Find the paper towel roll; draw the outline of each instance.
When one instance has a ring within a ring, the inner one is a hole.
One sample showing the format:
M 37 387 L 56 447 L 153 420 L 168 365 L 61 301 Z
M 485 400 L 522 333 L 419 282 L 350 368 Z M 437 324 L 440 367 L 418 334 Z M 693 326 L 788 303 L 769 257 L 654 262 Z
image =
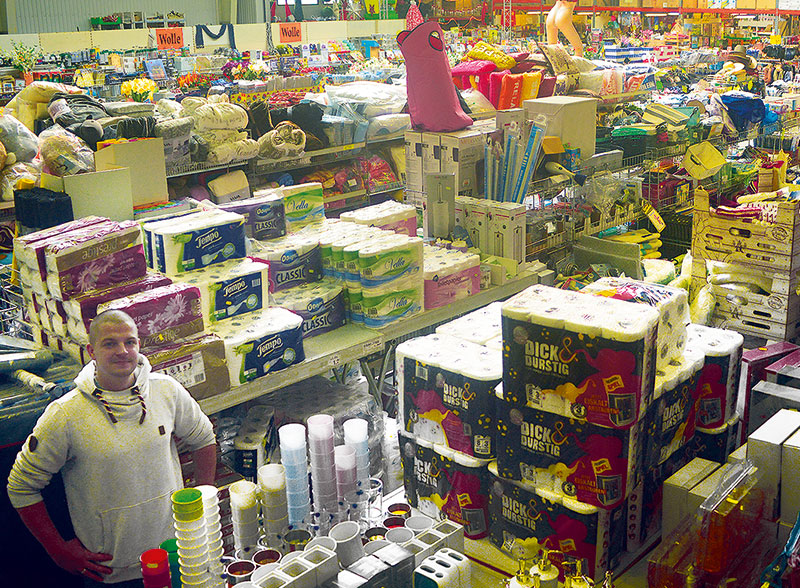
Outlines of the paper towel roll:
M 743 336 L 737 332 L 691 324 L 687 328 L 687 347 L 705 355 L 705 364 L 700 376 L 700 395 L 697 413 L 697 426 L 707 429 L 719 428 L 735 414 L 743 345 Z
M 322 184 L 315 182 L 280 188 L 284 198 L 286 228 L 289 233 L 295 232 L 307 225 L 319 222 L 324 219 L 324 200 Z
M 585 287 L 582 292 L 589 293 L 652 306 L 658 310 L 660 318 L 658 327 L 657 344 L 658 348 L 656 364 L 659 369 L 673 360 L 680 360 L 686 344 L 686 325 L 690 323 L 688 299 L 686 291 L 682 289 L 623 278 L 605 277 Z
M 272 307 L 250 313 L 246 316 L 218 322 L 209 329 L 225 341 L 225 350 L 232 387 L 238 386 L 269 373 L 286 368 L 303 361 L 305 357 L 302 342 L 302 317 L 283 308 Z
M 204 325 L 202 316 L 200 291 L 197 287 L 188 284 L 174 283 L 98 305 L 98 313 L 112 309 L 122 310 L 132 318 L 137 327 L 141 347 L 143 348 L 175 342 L 179 339 L 203 332 Z
M 345 324 L 345 314 L 343 288 L 339 285 L 329 280 L 323 280 L 317 283 L 303 285 L 280 291 L 274 295 L 275 304 L 292 311 L 303 318 L 303 335 L 305 339 L 333 330 Z
M 283 238 L 261 243 L 256 254 L 256 258 L 266 260 L 269 264 L 269 290 L 273 293 L 302 284 L 316 282 L 322 278 L 321 263 L 321 253 L 318 239 L 300 235 L 289 235 Z
M 630 428 L 636 423 L 652 395 L 655 366 L 655 336 L 659 313 L 648 305 L 635 305 L 614 299 L 575 292 L 567 292 L 539 285 L 527 289 L 503 304 L 504 384 L 506 399 L 512 406 L 526 406 L 585 420 L 603 426 L 617 428 Z M 567 411 L 562 414 L 556 396 L 565 398 Z
M 253 198 L 219 205 L 221 209 L 243 215 L 245 219 L 245 232 L 248 237 L 259 240 L 268 240 L 283 237 L 286 233 L 286 226 L 283 194 L 278 190 L 259 190 L 253 193 Z
M 176 281 L 198 287 L 201 295 L 201 307 L 204 319 L 207 324 L 212 324 L 220 320 L 231 318 L 269 306 L 269 286 L 268 264 L 248 258 L 227 261 L 195 271 L 185 273 L 175 277 Z
M 210 210 L 177 219 L 151 229 L 155 264 L 155 268 L 167 275 L 173 276 L 189 271 L 199 269 L 228 260 L 245 256 L 244 219 L 241 215 L 218 210 Z

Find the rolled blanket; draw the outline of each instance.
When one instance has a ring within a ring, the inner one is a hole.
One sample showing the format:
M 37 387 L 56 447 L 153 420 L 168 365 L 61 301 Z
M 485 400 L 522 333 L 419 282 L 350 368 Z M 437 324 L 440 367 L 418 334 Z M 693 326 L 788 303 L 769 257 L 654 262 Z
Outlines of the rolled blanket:
M 209 152 L 207 160 L 209 164 L 224 164 L 234 160 L 241 160 L 253 158 L 259 154 L 259 144 L 255 141 L 251 139 L 244 139 L 230 143 L 224 143 Z
M 242 129 L 247 127 L 248 120 L 246 111 L 241 107 L 237 105 L 228 103 L 204 104 L 195 110 L 194 115 L 196 128 L 201 131 L 215 129 Z
M 190 117 L 185 117 L 174 119 L 161 121 L 155 124 L 154 136 L 166 138 L 168 139 L 188 135 L 191 131 L 195 121 Z
M 117 138 L 145 138 L 156 137 L 155 132 L 156 122 L 154 116 L 144 116 L 146 117 L 129 118 L 125 118 L 120 121 L 117 126 Z
M 144 116 L 153 115 L 155 111 L 155 105 L 151 103 L 127 102 L 108 102 L 103 104 L 103 105 L 110 116 L 121 116 L 125 115 L 130 116 Z
M 276 128 L 262 136 L 258 141 L 258 155 L 263 158 L 272 159 L 279 159 L 296 156 L 303 152 L 306 142 L 306 135 L 298 126 L 288 121 L 284 121 L 276 126 Z

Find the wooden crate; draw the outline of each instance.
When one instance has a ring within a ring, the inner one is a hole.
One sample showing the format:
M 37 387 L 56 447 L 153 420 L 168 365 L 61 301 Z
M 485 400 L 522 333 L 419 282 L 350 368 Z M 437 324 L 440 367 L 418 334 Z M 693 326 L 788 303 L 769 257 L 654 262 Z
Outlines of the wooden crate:
M 787 273 L 800 267 L 800 202 L 768 202 L 758 203 L 758 207 L 762 209 L 764 220 L 746 219 L 731 219 L 718 216 L 709 208 L 708 195 L 704 190 L 696 190 L 693 215 L 692 248 L 692 257 L 743 264 L 767 271 Z
M 792 340 L 800 334 L 800 321 L 785 324 L 764 320 L 734 315 L 725 311 L 720 310 L 716 310 L 712 318 L 712 326 L 735 331 L 745 335 L 749 335 L 771 340 Z

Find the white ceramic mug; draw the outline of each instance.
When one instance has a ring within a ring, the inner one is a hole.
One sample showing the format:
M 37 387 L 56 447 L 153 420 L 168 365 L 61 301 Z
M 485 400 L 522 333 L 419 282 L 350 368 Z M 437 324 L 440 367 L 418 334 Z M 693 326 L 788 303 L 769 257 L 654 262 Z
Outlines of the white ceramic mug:
M 358 523 L 353 521 L 345 521 L 334 525 L 328 535 L 336 541 L 336 552 L 340 562 L 345 569 L 364 555 L 364 551 L 360 533 L 360 527 Z

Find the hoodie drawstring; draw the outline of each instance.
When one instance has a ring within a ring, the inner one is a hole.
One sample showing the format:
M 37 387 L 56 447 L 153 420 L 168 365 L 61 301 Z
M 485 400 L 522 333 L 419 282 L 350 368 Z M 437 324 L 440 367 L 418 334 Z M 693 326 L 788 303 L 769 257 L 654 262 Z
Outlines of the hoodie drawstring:
M 98 400 L 104 408 L 109 417 L 110 421 L 115 425 L 118 421 L 118 420 L 113 413 L 108 402 L 103 396 L 99 388 L 95 388 L 91 395 L 98 399 Z M 142 408 L 142 412 L 139 420 L 139 424 L 142 424 L 145 419 L 147 411 L 145 402 L 139 390 L 138 386 L 133 386 L 131 389 L 131 395 L 136 396 Z
M 137 397 L 142 408 L 142 413 L 138 424 L 142 424 L 145 419 L 147 410 L 146 409 L 145 401 L 139 391 L 138 386 L 134 385 L 131 390 L 131 394 Z

